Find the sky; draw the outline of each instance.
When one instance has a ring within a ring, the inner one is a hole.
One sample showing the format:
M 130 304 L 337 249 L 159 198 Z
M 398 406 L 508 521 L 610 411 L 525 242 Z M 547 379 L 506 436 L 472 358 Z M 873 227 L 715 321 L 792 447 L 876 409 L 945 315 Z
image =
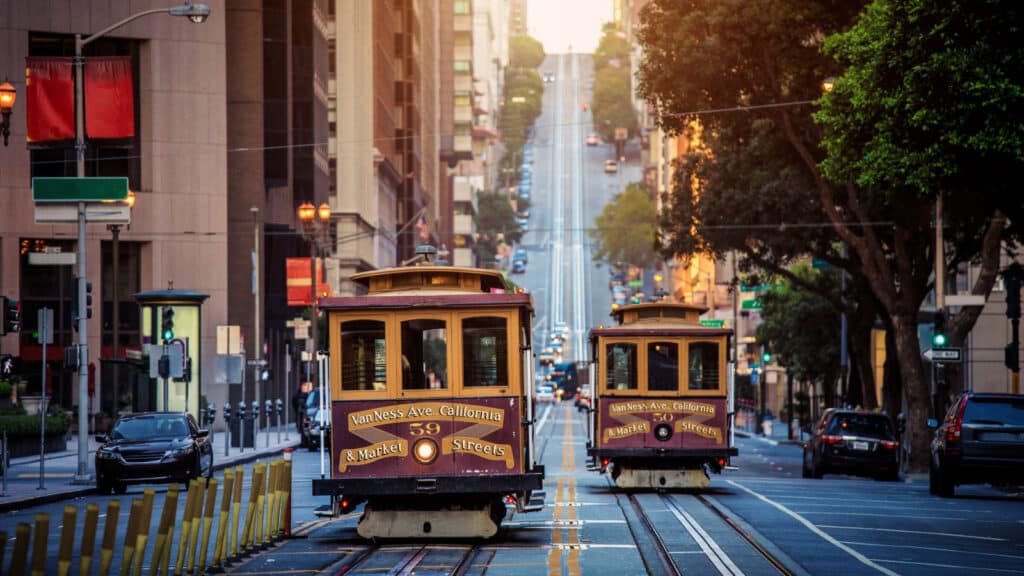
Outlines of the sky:
M 527 0 L 527 21 L 528 33 L 542 43 L 546 53 L 566 53 L 570 44 L 574 53 L 592 53 L 596 48 L 603 23 L 612 20 L 612 0 Z

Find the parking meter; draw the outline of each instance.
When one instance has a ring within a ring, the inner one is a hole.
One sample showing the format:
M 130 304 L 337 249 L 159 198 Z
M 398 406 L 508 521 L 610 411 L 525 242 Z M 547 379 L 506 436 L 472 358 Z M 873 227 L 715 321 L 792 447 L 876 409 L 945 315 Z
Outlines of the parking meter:
M 258 402 L 254 400 L 251 404 L 251 417 L 254 421 L 258 421 L 260 414 L 260 407 Z
M 226 402 L 223 407 L 223 415 L 225 422 L 229 422 L 231 419 L 231 406 L 230 402 Z
M 240 421 L 244 421 L 246 417 L 246 405 L 244 401 L 239 401 L 237 413 L 237 417 Z
M 264 400 L 264 417 L 268 419 L 268 426 L 269 424 L 269 420 L 273 413 L 273 402 L 269 399 Z
M 217 411 L 216 410 L 215 404 L 209 402 L 206 408 L 207 422 L 207 427 L 213 424 L 215 420 Z
M 284 403 L 283 403 L 282 399 L 279 398 L 275 400 L 275 407 L 276 415 L 279 416 L 283 413 L 283 409 Z

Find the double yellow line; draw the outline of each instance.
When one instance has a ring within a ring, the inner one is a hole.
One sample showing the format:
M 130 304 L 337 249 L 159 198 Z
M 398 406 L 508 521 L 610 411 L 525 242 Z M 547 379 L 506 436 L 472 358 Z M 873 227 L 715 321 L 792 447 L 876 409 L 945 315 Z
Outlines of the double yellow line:
M 553 517 L 555 525 L 552 531 L 552 541 L 548 559 L 549 575 L 563 574 L 562 565 L 563 552 L 567 550 L 566 566 L 568 576 L 579 576 L 581 572 L 579 557 L 580 552 L 579 527 L 575 526 L 563 528 L 558 525 L 563 519 L 572 525 L 577 518 L 576 506 L 570 505 L 576 501 L 575 456 L 574 429 L 569 402 L 564 402 L 563 416 L 565 423 L 563 434 L 561 475 L 558 479 Z

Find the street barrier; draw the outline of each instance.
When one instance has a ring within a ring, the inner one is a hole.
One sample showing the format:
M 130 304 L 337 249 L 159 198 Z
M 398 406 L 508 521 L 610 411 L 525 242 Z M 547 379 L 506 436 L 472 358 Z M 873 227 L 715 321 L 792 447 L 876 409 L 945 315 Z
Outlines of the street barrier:
M 291 512 L 291 454 L 289 449 L 282 459 L 252 465 L 248 502 L 243 523 L 238 526 L 245 475 L 243 466 L 225 470 L 223 481 L 203 478 L 191 480 L 188 485 L 173 573 L 196 575 L 222 571 L 233 561 L 275 544 L 290 534 Z M 147 556 L 147 549 L 156 491 L 145 489 L 142 498 L 133 498 L 124 534 L 123 549 L 119 565 L 119 576 L 141 576 Z M 44 576 L 47 572 L 47 545 L 50 527 L 50 515 L 41 513 L 35 515 L 35 527 L 24 523 L 17 524 L 8 574 L 23 576 L 28 568 L 30 576 Z M 166 492 L 148 566 L 148 576 L 169 575 L 180 496 L 179 486 L 171 483 Z M 70 576 L 75 555 L 78 508 L 68 504 L 64 507 L 55 573 L 59 576 Z M 120 523 L 121 500 L 113 499 L 108 501 L 97 576 L 109 576 Z M 82 534 L 77 552 L 80 574 L 91 574 L 100 510 L 96 503 L 86 505 Z M 7 534 L 0 531 L 0 573 L 3 573 Z M 216 534 L 214 528 L 218 486 L 223 485 Z M 31 563 L 29 559 L 30 543 L 32 547 Z
M 33 540 L 33 548 L 31 568 L 30 572 L 31 576 L 45 576 L 45 564 L 47 556 L 47 549 L 50 519 L 49 514 L 40 513 L 35 515 L 35 530 Z
M 93 503 L 87 505 L 83 531 L 83 537 L 80 552 L 80 563 L 79 574 L 84 575 L 90 574 L 91 565 L 93 557 L 93 552 L 95 545 L 96 530 L 98 521 L 99 509 L 98 504 Z M 0 558 L 0 564 L 2 564 L 2 558 Z
M 73 546 L 73 539 L 75 532 L 75 526 L 77 515 L 77 506 L 65 505 L 61 531 L 60 545 L 58 555 L 58 576 L 68 576 L 71 569 Z

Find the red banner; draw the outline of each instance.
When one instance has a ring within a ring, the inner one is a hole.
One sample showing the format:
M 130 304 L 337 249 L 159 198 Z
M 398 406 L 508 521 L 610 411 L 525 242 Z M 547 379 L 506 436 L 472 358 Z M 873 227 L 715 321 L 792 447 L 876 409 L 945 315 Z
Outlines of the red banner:
M 114 57 L 95 57 L 86 59 L 84 74 L 85 80 L 85 112 L 86 132 L 89 138 L 129 138 L 135 135 L 134 108 L 134 95 L 131 56 L 116 56 Z
M 310 276 L 311 268 L 309 258 L 286 258 L 286 265 L 287 306 L 311 306 L 310 290 L 311 280 Z M 316 270 L 317 282 L 317 293 L 318 299 L 331 296 L 330 285 L 322 283 L 323 271 L 322 261 L 318 261 Z
M 32 142 L 54 141 L 75 138 L 74 106 L 74 87 L 72 59 L 61 57 L 26 57 L 26 101 L 27 141 Z

